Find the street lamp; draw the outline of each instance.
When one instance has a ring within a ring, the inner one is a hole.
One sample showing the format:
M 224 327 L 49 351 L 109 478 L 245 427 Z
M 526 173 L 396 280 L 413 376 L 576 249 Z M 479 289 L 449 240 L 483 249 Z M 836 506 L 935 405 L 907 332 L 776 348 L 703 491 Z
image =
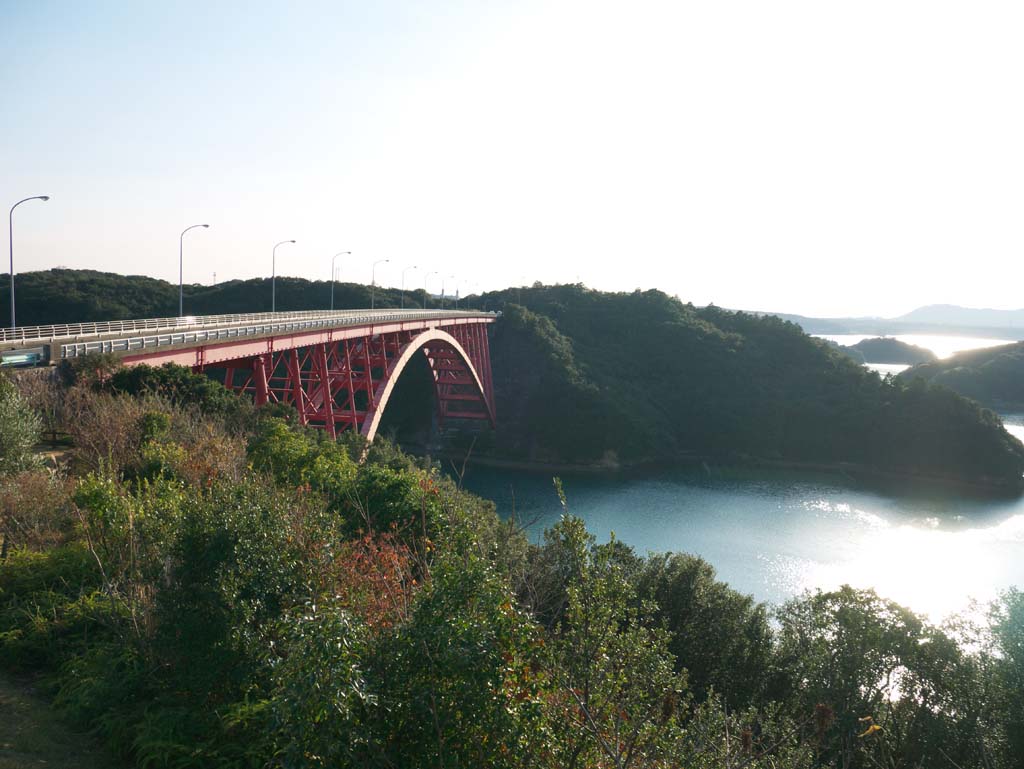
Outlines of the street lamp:
M 10 209 L 9 218 L 10 265 L 10 305 L 11 329 L 14 330 L 16 326 L 15 311 L 15 292 L 14 271 L 13 248 L 13 210 L 23 203 L 32 200 L 48 201 L 50 196 L 34 196 L 19 201 Z
M 458 309 L 459 293 L 460 287 L 471 286 L 469 287 L 480 285 L 475 281 L 461 281 L 456 284 L 456 309 Z
M 272 312 L 276 312 L 276 249 L 281 245 L 287 244 L 289 243 L 294 244 L 296 240 L 287 240 L 278 243 L 273 247 L 272 254 Z
M 440 274 L 436 271 L 432 271 L 427 273 L 424 277 L 424 309 L 426 309 L 427 304 L 429 300 L 428 285 L 428 281 L 431 276 Z
M 383 263 L 389 263 L 390 259 L 382 259 L 373 263 L 371 277 L 371 310 L 375 309 L 375 270 L 377 265 Z
M 334 311 L 334 301 L 335 267 L 334 268 L 336 257 L 344 255 L 351 255 L 352 251 L 343 251 L 345 252 L 340 252 L 332 257 L 331 276 L 331 292 L 330 309 Z
M 419 267 L 414 265 L 403 269 L 402 273 L 401 296 L 401 309 L 404 309 L 405 283 L 405 276 L 406 272 L 410 270 L 415 270 Z
M 183 240 L 184 234 L 193 229 L 198 228 L 209 228 L 209 224 L 197 224 L 186 228 L 180 235 L 179 240 L 179 310 L 178 317 L 183 317 Z
M 440 301 L 442 310 L 444 309 L 445 289 L 445 284 L 444 282 L 446 278 L 442 276 L 442 286 L 441 297 Z M 453 279 L 456 277 L 453 275 L 448 275 L 447 278 Z

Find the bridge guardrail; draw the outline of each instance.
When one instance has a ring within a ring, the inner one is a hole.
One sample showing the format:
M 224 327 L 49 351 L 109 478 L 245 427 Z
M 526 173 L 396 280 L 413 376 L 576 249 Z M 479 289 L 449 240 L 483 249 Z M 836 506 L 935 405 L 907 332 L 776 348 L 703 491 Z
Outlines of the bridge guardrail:
M 80 336 L 89 336 L 145 330 L 191 328 L 249 322 L 271 319 L 294 318 L 338 317 L 366 311 L 357 309 L 353 310 L 323 310 L 271 313 L 252 313 L 172 317 L 86 323 L 54 324 L 0 329 L 0 341 L 41 340 Z
M 242 337 L 253 337 L 297 331 L 355 326 L 378 322 L 431 319 L 441 317 L 496 317 L 494 313 L 474 311 L 424 310 L 412 311 L 385 311 L 368 313 L 364 310 L 346 311 L 313 311 L 313 317 L 292 317 L 282 318 L 283 313 L 266 313 L 258 315 L 278 322 L 223 326 L 215 328 L 199 328 L 183 332 L 72 342 L 60 345 L 60 359 L 74 358 L 94 353 L 127 353 L 180 344 L 195 344 Z M 205 316 L 206 318 L 227 316 Z

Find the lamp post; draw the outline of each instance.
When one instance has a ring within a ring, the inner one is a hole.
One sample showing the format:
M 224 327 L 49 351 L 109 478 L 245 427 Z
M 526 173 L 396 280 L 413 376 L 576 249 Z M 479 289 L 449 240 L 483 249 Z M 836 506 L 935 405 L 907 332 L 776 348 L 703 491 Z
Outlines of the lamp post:
M 47 201 L 51 198 L 45 196 L 35 196 L 23 199 L 14 204 L 10 210 L 9 215 L 9 233 L 10 255 L 10 323 L 12 331 L 16 328 L 15 304 L 15 290 L 14 271 L 13 248 L 13 215 L 15 208 L 24 203 L 31 200 L 36 200 Z
M 371 277 L 371 310 L 375 309 L 375 270 L 377 265 L 383 263 L 389 263 L 390 259 L 382 259 L 373 263 Z
M 424 277 L 424 308 L 426 308 L 427 303 L 429 300 L 428 285 L 428 281 L 431 276 L 439 274 L 437 271 L 432 271 L 427 273 Z
M 476 281 L 463 281 L 458 283 L 457 282 L 456 293 L 456 309 L 458 309 L 459 293 L 459 288 L 467 286 L 471 287 L 479 285 Z
M 404 309 L 405 283 L 405 276 L 406 272 L 410 270 L 415 270 L 419 267 L 414 265 L 403 269 L 402 273 L 401 296 L 401 309 Z
M 446 278 L 454 279 L 456 277 L 453 275 L 449 275 L 442 278 L 441 305 L 441 309 L 444 310 L 445 288 L 445 284 L 444 282 Z
M 347 255 L 351 255 L 352 251 L 343 251 L 345 252 L 340 252 L 332 257 L 331 270 L 331 291 L 330 308 L 333 312 L 334 308 L 335 266 L 335 261 L 338 256 Z
M 287 240 L 278 243 L 273 247 L 272 254 L 272 312 L 276 312 L 276 249 L 281 245 L 287 244 L 289 243 L 294 244 L 296 240 Z
M 183 317 L 183 236 L 189 231 L 196 228 L 209 228 L 209 224 L 196 224 L 188 227 L 182 231 L 179 237 L 179 308 L 178 317 Z

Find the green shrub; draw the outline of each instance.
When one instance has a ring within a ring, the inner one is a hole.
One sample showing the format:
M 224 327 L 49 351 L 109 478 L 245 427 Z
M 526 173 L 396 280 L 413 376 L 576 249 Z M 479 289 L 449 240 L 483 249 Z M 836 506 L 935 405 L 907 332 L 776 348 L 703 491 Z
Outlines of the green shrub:
M 156 395 L 179 407 L 196 408 L 207 417 L 217 417 L 237 428 L 243 428 L 252 418 L 254 412 L 250 401 L 203 374 L 193 372 L 190 368 L 174 364 L 166 364 L 159 367 L 140 365 L 119 368 L 103 382 L 103 387 L 111 392 L 133 395 L 151 394 Z
M 436 565 L 430 581 L 417 596 L 410 618 L 372 648 L 371 671 L 378 699 L 370 732 L 376 740 L 379 764 L 401 766 L 462 766 L 513 767 L 538 750 L 543 726 L 543 677 L 540 671 L 541 642 L 534 624 L 516 608 L 510 588 L 480 559 L 447 556 Z
M 33 450 L 40 436 L 42 425 L 41 419 L 28 405 L 16 388 L 0 372 L 0 477 L 20 472 L 34 467 L 38 462 Z
M 706 698 L 714 689 L 731 709 L 744 708 L 756 702 L 769 686 L 772 656 L 772 636 L 765 607 L 716 580 L 715 569 L 700 557 L 681 554 L 649 555 L 640 570 L 637 580 L 638 596 L 656 606 L 652 619 L 670 632 L 669 649 L 675 657 L 679 667 L 687 669 L 690 686 L 698 698 Z
M 155 650 L 180 688 L 209 703 L 239 694 L 248 685 L 260 664 L 263 649 L 272 639 L 276 624 L 291 604 L 304 596 L 308 564 L 298 546 L 289 498 L 255 483 L 214 487 L 210 494 L 186 500 L 168 553 L 166 574 L 156 596 L 156 627 Z
M 297 769 L 357 765 L 375 751 L 374 736 L 370 728 L 371 711 L 377 706 L 377 697 L 370 689 L 364 668 L 369 638 L 366 628 L 346 611 L 328 601 L 324 603 L 309 603 L 297 609 L 286 624 L 280 643 L 281 658 L 273 673 L 273 705 L 275 738 L 285 767 Z

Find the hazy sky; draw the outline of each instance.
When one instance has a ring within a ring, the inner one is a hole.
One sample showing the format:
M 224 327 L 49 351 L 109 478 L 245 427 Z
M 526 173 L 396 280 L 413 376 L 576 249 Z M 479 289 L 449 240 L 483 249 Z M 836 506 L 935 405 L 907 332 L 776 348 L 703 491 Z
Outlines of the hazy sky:
M 1024 6 L 1019 2 L 714 0 L 698 2 L 442 2 L 60 2 L 0 0 L 0 203 L 5 209 L 24 196 L 49 193 L 53 200 L 19 207 L 15 224 L 17 272 L 67 265 L 177 279 L 178 234 L 186 225 L 208 221 L 213 227 L 186 236 L 186 282 L 269 275 L 273 243 L 295 238 L 278 251 L 278 274 L 327 279 L 331 254 L 349 249 L 342 278 L 369 282 L 372 260 L 391 258 L 377 270 L 379 282 L 398 286 L 401 267 L 414 264 L 490 288 L 531 281 L 576 282 L 610 290 L 657 287 L 693 302 L 821 315 L 895 315 L 929 302 L 1012 308 L 1024 306 Z M 409 274 L 409 284 L 422 286 L 421 271 Z

